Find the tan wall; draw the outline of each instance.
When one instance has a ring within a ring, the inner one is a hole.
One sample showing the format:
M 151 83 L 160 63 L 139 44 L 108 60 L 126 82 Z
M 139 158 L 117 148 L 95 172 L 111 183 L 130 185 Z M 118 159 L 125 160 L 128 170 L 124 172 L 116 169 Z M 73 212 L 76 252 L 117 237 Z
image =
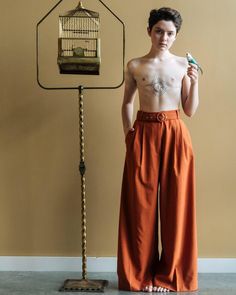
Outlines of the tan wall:
M 0 6 L 1 15 L 0 20 L 1 35 L 0 50 L 0 211 L 0 255 L 43 255 L 68 256 L 81 255 L 80 242 L 80 177 L 77 169 L 79 160 L 77 91 L 46 91 L 38 87 L 36 80 L 35 51 L 35 24 L 57 2 L 45 0 L 37 1 L 25 0 L 23 1 L 1 1 Z M 127 40 L 126 61 L 132 57 L 146 53 L 150 45 L 146 32 L 147 17 L 151 8 L 163 6 L 171 6 L 181 11 L 184 21 L 183 26 L 172 52 L 183 56 L 187 50 L 200 59 L 205 74 L 200 79 L 201 102 L 197 114 L 190 119 L 182 115 L 191 132 L 196 158 L 199 257 L 236 257 L 236 238 L 233 232 L 236 227 L 235 210 L 236 205 L 235 166 L 236 139 L 234 133 L 236 110 L 235 88 L 236 50 L 235 27 L 236 23 L 235 16 L 236 4 L 235 0 L 217 1 L 213 0 L 139 1 L 132 0 L 126 1 L 111 0 L 105 2 L 126 22 L 126 36 Z M 116 256 L 120 189 L 125 149 L 124 145 L 120 115 L 123 87 L 117 90 L 85 91 L 85 108 L 87 204 L 88 256 Z M 56 66 L 57 44 L 57 15 L 75 6 L 77 1 L 64 1 L 41 29 L 41 57 L 42 81 L 49 85 L 92 83 L 96 84 L 117 83 L 120 78 L 120 66 L 116 59 L 113 63 L 114 56 L 119 58 L 121 34 L 117 23 L 113 23 L 113 35 L 109 30 L 112 26 L 112 18 L 106 15 L 104 9 L 94 1 L 83 1 L 90 8 L 101 11 L 103 25 L 102 36 L 102 77 L 60 77 Z

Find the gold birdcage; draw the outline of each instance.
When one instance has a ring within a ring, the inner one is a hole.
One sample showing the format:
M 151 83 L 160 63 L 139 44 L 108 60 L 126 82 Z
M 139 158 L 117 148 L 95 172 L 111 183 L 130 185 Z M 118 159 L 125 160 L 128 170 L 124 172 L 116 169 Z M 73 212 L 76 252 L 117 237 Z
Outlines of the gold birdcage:
M 61 74 L 76 74 L 99 75 L 101 59 L 100 52 L 100 33 L 99 35 L 100 22 L 99 13 L 87 9 L 83 7 L 82 1 L 79 1 L 78 6 L 73 10 L 71 10 L 59 16 L 59 27 L 58 50 L 58 57 L 57 61 Z

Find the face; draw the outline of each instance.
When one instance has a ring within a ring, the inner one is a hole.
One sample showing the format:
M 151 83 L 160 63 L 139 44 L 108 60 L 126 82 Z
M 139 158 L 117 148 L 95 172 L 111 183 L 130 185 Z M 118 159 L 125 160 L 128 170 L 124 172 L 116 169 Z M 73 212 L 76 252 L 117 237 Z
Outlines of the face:
M 153 26 L 151 32 L 148 28 L 148 33 L 151 38 L 152 44 L 157 50 L 163 50 L 161 51 L 167 50 L 171 47 L 174 42 L 176 38 L 176 28 L 173 22 L 172 21 L 168 21 L 162 20 L 160 21 L 159 21 Z

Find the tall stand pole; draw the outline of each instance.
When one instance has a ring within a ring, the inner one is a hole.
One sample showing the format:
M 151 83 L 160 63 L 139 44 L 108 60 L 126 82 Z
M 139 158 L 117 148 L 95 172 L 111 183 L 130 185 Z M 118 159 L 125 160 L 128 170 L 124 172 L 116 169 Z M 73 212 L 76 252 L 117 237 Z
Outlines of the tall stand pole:
M 108 285 L 108 280 L 87 280 L 87 270 L 86 237 L 87 232 L 86 223 L 86 197 L 85 174 L 86 170 L 85 161 L 84 126 L 84 120 L 83 97 L 83 86 L 79 86 L 79 96 L 78 100 L 79 110 L 79 124 L 80 146 L 80 160 L 79 169 L 81 176 L 81 215 L 82 227 L 81 231 L 82 235 L 82 279 L 67 279 L 62 286 L 59 291 L 63 291 L 72 292 L 70 291 L 79 292 L 104 292 L 104 287 Z
M 86 229 L 87 231 L 86 224 L 86 196 L 85 175 L 86 170 L 85 161 L 84 140 L 84 119 L 83 98 L 83 86 L 79 86 L 79 102 L 78 100 L 79 108 L 79 119 L 80 147 L 80 162 L 79 169 L 81 176 L 81 207 L 82 229 L 82 277 L 84 280 L 87 279 L 87 256 L 86 250 L 87 252 L 86 243 Z

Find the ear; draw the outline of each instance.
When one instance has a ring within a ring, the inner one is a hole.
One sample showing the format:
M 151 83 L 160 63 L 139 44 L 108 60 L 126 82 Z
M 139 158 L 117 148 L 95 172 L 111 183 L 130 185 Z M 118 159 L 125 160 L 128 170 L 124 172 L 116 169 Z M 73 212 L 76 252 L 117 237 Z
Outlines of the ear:
M 149 27 L 147 27 L 147 32 L 150 37 L 151 35 L 151 31 Z

